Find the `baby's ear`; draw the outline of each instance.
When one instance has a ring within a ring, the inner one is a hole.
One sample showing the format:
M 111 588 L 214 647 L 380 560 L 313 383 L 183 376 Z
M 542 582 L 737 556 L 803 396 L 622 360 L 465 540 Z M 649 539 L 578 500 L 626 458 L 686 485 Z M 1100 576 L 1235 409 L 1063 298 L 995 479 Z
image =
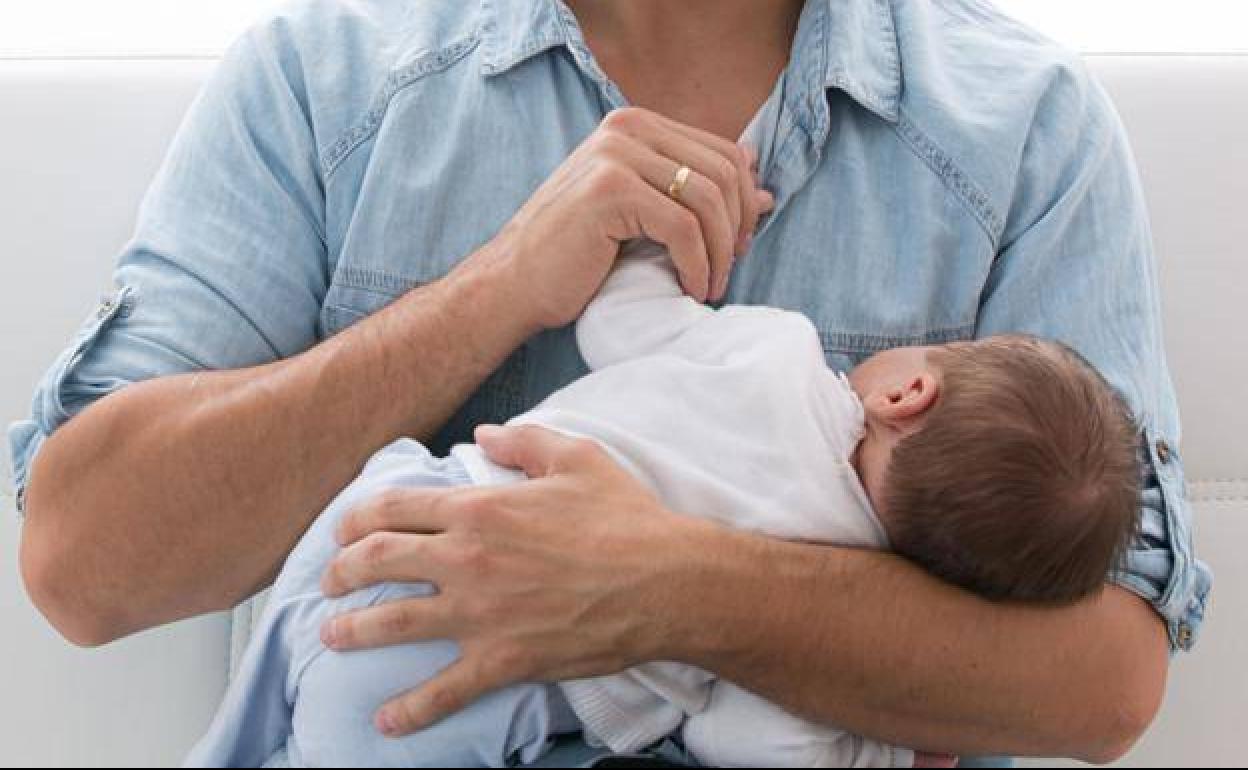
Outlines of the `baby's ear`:
M 905 423 L 921 418 L 936 402 L 940 390 L 939 380 L 930 372 L 924 371 L 915 374 L 879 392 L 879 397 L 874 405 L 878 417 L 897 423 Z

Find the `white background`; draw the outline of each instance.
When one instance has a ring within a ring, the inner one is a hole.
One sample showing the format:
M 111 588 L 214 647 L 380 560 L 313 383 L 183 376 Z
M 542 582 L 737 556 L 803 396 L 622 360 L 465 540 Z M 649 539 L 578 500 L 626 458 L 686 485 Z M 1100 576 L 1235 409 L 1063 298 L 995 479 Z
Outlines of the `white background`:
M 0 57 L 41 56 L 215 56 L 253 19 L 278 3 L 274 0 L 0 0 Z M 999 7 L 1071 47 L 1087 52 L 1248 52 L 1248 0 L 996 0 Z
M 222 691 L 229 630 L 223 617 L 211 617 L 143 634 L 102 650 L 73 650 L 29 607 L 14 564 L 20 530 L 6 492 L 3 426 L 25 413 L 34 382 L 107 283 L 107 267 L 129 231 L 134 206 L 198 80 L 213 62 L 162 62 L 151 62 L 0 62 L 10 78 L 0 97 L 0 286 L 10 290 L 0 304 L 0 584 L 0 694 L 0 766 L 165 766 L 176 763 L 203 729 Z M 1214 435 L 1240 436 L 1231 364 L 1242 342 L 1242 309 L 1227 298 L 1243 287 L 1243 271 L 1213 271 L 1209 255 L 1217 252 L 1228 266 L 1245 241 L 1243 206 L 1248 156 L 1243 148 L 1246 78 L 1224 78 L 1201 61 L 1170 62 L 1201 67 L 1199 79 L 1170 74 L 1156 80 L 1160 105 L 1151 108 L 1153 79 L 1132 100 L 1138 144 L 1148 162 L 1159 235 L 1181 259 L 1189 283 L 1169 282 L 1166 297 L 1188 311 L 1167 328 L 1188 330 L 1174 338 L 1192 343 L 1171 348 L 1174 371 L 1191 394 L 1185 412 L 1191 470 L 1211 477 L 1243 476 L 1243 453 Z M 1127 764 L 1238 762 L 1243 755 L 1238 731 L 1248 717 L 1248 625 L 1243 595 L 1248 576 L 1237 548 L 1248 539 L 1242 499 L 1230 492 L 1202 503 L 1196 515 L 1198 551 L 1220 575 L 1209 624 L 1195 655 L 1176 658 L 1166 713 Z M 214 57 L 251 20 L 277 3 L 268 0 L 0 0 L 0 57 Z M 1248 0 L 998 0 L 1001 7 L 1074 48 L 1091 52 L 1248 52 Z M 1177 123 L 1174 140 L 1164 128 L 1164 110 L 1189 103 L 1218 118 L 1198 142 Z M 76 104 L 89 124 L 46 120 L 61 104 Z M 117 73 L 130 68 L 144 75 L 134 86 Z M 1186 183 L 1223 176 L 1223 185 Z M 110 144 L 119 134 L 128 137 L 123 149 Z M 1202 356 L 1201 343 L 1224 352 Z

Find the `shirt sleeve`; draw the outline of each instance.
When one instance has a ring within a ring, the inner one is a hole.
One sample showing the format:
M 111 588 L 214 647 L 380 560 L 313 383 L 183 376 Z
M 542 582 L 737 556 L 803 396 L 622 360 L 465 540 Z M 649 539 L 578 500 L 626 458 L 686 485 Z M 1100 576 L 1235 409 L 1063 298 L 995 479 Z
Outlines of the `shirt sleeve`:
M 982 297 L 977 336 L 1008 332 L 1027 332 L 1065 342 L 1085 356 L 1126 398 L 1138 420 L 1143 471 L 1139 534 L 1123 566 L 1111 579 L 1151 603 L 1167 624 L 1173 650 L 1192 647 L 1204 614 L 1211 578 L 1208 568 L 1194 558 L 1180 452 L 1178 409 L 1163 349 L 1157 272 L 1143 195 L 1123 127 L 1106 95 L 1084 70 L 1073 70 L 1055 81 L 1047 104 L 1042 105 L 1022 156 L 1022 167 L 1002 239 Z
M 624 247 L 616 264 L 596 296 L 589 304 L 576 325 L 576 336 L 579 349 L 588 366 L 593 370 L 660 351 L 701 321 L 713 316 L 716 311 L 686 296 L 680 286 L 675 268 L 665 249 L 651 241 L 634 241 Z
M 9 427 L 18 510 L 22 510 L 30 465 L 45 439 L 64 423 L 96 401 L 135 382 L 184 372 L 246 367 L 293 355 L 316 342 L 319 311 L 327 286 L 323 187 L 298 53 L 276 24 L 257 28 L 234 45 L 194 103 L 143 202 L 134 236 L 122 253 L 114 273 L 115 290 L 92 313 L 38 384 L 29 418 Z

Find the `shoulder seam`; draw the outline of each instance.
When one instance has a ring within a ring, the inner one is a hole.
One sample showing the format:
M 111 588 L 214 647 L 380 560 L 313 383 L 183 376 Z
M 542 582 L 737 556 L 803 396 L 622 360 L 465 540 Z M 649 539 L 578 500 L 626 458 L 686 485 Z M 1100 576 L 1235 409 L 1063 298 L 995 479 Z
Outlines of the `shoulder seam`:
M 1004 220 L 992 205 L 988 196 L 955 162 L 952 157 L 914 123 L 904 108 L 899 111 L 899 119 L 894 125 L 896 133 L 945 185 L 971 213 L 984 230 L 994 249 L 998 246 L 1000 237 L 1004 227 Z
M 405 65 L 393 70 L 388 74 L 380 91 L 372 100 L 369 108 L 360 120 L 341 134 L 339 138 L 322 153 L 320 160 L 324 176 L 327 181 L 354 150 L 375 135 L 393 99 L 399 92 L 428 75 L 448 69 L 477 47 L 481 38 L 476 34 L 456 40 L 439 49 L 429 51 Z

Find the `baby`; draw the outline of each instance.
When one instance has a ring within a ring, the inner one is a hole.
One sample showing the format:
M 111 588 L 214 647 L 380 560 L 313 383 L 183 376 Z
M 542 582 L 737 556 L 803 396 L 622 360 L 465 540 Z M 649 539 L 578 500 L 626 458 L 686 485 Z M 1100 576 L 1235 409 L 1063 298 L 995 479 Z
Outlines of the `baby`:
M 1092 368 L 1066 347 L 1021 336 L 890 350 L 869 357 L 847 377 L 828 368 L 818 334 L 804 315 L 765 307 L 730 306 L 715 310 L 682 295 L 670 259 L 653 243 L 634 242 L 577 324 L 577 342 L 591 372 L 511 423 L 535 423 L 572 435 L 593 438 L 673 510 L 782 538 L 897 551 L 943 579 L 993 600 L 1068 603 L 1097 592 L 1134 533 L 1138 499 L 1136 432 L 1125 406 Z M 334 526 L 346 511 L 387 488 L 514 483 L 523 475 L 491 464 L 475 445 L 458 445 L 447 458 L 435 458 L 416 442 L 402 439 L 374 456 L 357 479 L 320 516 L 290 555 L 214 724 L 187 761 L 192 766 L 248 766 L 285 761 L 295 766 L 500 766 L 537 761 L 557 734 L 579 731 L 617 752 L 633 752 L 675 734 L 702 764 L 732 766 L 912 766 L 914 753 L 799 719 L 757 696 L 690 665 L 651 662 L 608 677 L 507 687 L 423 731 L 394 741 L 381 736 L 371 719 L 380 704 L 430 678 L 458 657 L 450 640 L 339 654 L 322 646 L 319 630 L 326 618 L 364 606 L 433 592 L 428 584 L 383 584 L 330 601 L 320 593 L 321 575 L 335 554 Z

